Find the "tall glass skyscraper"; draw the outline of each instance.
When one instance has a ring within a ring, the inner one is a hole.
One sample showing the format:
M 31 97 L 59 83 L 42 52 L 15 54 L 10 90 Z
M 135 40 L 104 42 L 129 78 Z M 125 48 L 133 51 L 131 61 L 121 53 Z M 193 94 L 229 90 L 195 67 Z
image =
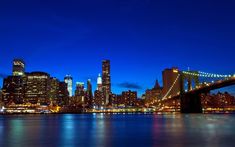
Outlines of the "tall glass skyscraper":
M 111 84 L 110 69 L 110 60 L 103 60 L 102 63 L 102 82 L 103 90 L 105 97 L 105 103 L 106 105 L 109 104 L 109 97 L 111 93 Z
M 69 91 L 69 96 L 72 97 L 73 95 L 72 91 L 73 83 L 73 79 L 71 75 L 66 75 L 64 79 L 64 81 L 67 85 L 68 93 Z

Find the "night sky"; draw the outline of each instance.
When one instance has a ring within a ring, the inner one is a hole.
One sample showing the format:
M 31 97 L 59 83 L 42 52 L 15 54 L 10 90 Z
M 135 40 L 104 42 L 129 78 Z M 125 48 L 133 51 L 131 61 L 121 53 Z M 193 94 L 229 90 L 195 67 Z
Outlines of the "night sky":
M 209 0 L 139 0 L 41 0 L 0 0 L 0 72 L 2 76 L 11 74 L 12 68 L 12 60 L 15 58 L 23 58 L 26 63 L 26 71 L 44 71 L 62 80 L 66 74 L 70 74 L 74 77 L 74 81 L 81 81 L 85 82 L 90 77 L 93 82 L 93 88 L 96 87 L 96 80 L 98 73 L 101 73 L 101 63 L 103 59 L 111 59 L 111 65 L 112 91 L 116 93 L 127 89 L 136 90 L 141 94 L 148 88 L 152 88 L 156 79 L 162 82 L 162 78 L 161 73 L 164 68 L 177 67 L 183 70 L 189 69 L 222 74 L 233 74 L 235 67 L 234 57 L 235 53 L 235 0 Z

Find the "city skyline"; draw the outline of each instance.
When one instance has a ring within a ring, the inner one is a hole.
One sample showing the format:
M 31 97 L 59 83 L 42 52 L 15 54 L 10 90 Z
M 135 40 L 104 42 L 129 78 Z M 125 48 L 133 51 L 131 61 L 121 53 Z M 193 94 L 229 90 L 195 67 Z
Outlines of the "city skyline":
M 97 77 L 87 77 L 82 80 L 78 81 L 75 81 L 73 80 L 78 78 L 76 76 L 74 79 L 73 75 L 68 74 L 64 75 L 61 79 L 53 75 L 53 73 L 49 73 L 45 71 L 38 70 L 32 71 L 27 71 L 27 63 L 22 59 L 13 59 L 12 65 L 13 63 L 14 65 L 16 61 L 19 60 L 23 63 L 24 70 L 23 68 L 22 70 L 26 73 L 35 72 L 44 72 L 48 74 L 53 78 L 55 78 L 61 81 L 65 81 L 66 84 L 68 82 L 64 79 L 68 79 L 67 78 L 71 79 L 71 81 L 68 87 L 68 89 L 70 97 L 73 96 L 74 96 L 77 84 L 79 83 L 83 83 L 85 87 L 87 82 L 88 81 L 95 87 L 91 90 L 93 94 L 98 87 L 98 83 L 97 78 L 102 78 L 100 73 L 102 73 L 102 70 L 101 71 L 98 75 L 97 73 Z M 159 86 L 164 87 L 164 77 L 163 72 L 166 70 L 171 70 L 169 71 L 176 70 L 180 70 L 180 68 L 176 67 L 170 67 L 172 68 L 168 68 L 162 69 L 163 70 L 159 73 L 162 73 L 161 78 L 157 79 L 154 81 L 152 81 L 154 84 L 149 87 L 145 89 L 142 88 L 140 91 L 140 87 L 142 87 L 135 83 L 131 83 L 125 82 L 121 83 L 122 87 L 126 87 L 124 88 L 120 88 L 120 92 L 118 92 L 114 89 L 115 90 L 111 89 L 113 93 L 118 94 L 122 94 L 123 91 L 134 90 L 132 91 L 137 91 L 138 95 L 137 94 L 138 98 L 141 98 L 146 92 L 147 91 L 153 87 L 154 87 L 155 81 L 162 81 L 158 83 L 161 85 Z M 234 91 L 233 91 L 235 88 L 234 86 L 230 86 L 221 89 L 215 90 L 214 94 L 215 93 L 220 92 L 228 92 L 232 94 L 233 95 L 235 95 Z M 0 80 L 3 84 L 3 79 L 11 75 L 15 75 L 14 68 L 13 66 L 10 75 L 2 74 Z M 111 66 L 111 61 L 107 59 L 103 59 L 102 62 L 101 69 L 106 70 L 106 68 L 103 68 L 103 66 L 104 62 L 108 61 L 108 65 Z M 171 85 L 176 78 L 176 76 L 172 77 L 171 76 L 167 76 L 167 78 L 174 78 L 168 81 L 172 81 L 170 82 L 167 89 L 169 89 Z M 111 85 L 109 86 L 113 87 L 117 87 L 117 84 L 110 83 Z M 204 81 L 212 82 L 211 81 L 210 77 L 209 80 L 204 79 Z M 110 67 L 108 67 L 108 69 L 109 73 L 110 73 Z M 100 82 L 102 83 L 102 79 L 99 80 L 101 80 Z M 110 76 L 109 79 L 112 80 Z M 231 74 L 229 75 L 233 75 L 235 74 Z M 2 86 L 4 85 L 0 85 L 0 87 Z M 177 91 L 177 87 L 175 90 Z M 22 69 L 21 68 L 19 68 L 20 70 Z M 22 73 L 19 74 L 22 75 Z M 110 75 L 112 75 L 113 74 L 109 74 Z M 25 69 L 26 67 L 26 71 Z
M 113 112 L 124 111 L 135 112 L 139 111 L 144 112 L 148 111 L 151 112 L 157 111 L 189 113 L 203 113 L 215 111 L 233 110 L 233 105 L 235 104 L 234 97 L 227 92 L 222 93 L 218 92 L 221 88 L 231 86 L 235 84 L 235 74 L 228 74 L 224 75 L 199 71 L 194 71 L 190 70 L 182 71 L 175 67 L 171 68 L 167 68 L 162 71 L 163 86 L 161 87 L 157 79 L 153 88 L 147 89 L 140 99 L 138 99 L 137 91 L 126 90 L 119 94 L 112 92 L 111 85 L 111 64 L 110 60 L 102 60 L 102 78 L 100 73 L 97 78 L 97 87 L 95 91 L 92 91 L 91 79 L 87 80 L 86 89 L 84 83 L 85 82 L 76 82 L 76 88 L 73 93 L 73 77 L 70 75 L 66 75 L 63 82 L 47 73 L 42 71 L 36 71 L 28 72 L 25 70 L 26 64 L 24 60 L 20 59 L 14 59 L 12 63 L 12 74 L 4 78 L 3 86 L 0 90 L 0 96 L 1 112 L 18 113 L 40 113 L 77 112 Z M 207 82 L 202 79 L 208 78 L 213 79 Z M 216 95 L 210 92 L 214 90 L 218 91 Z M 221 98 L 216 101 L 215 97 Z M 150 108 L 146 110 L 144 107 Z
M 221 3 L 219 1 L 207 2 L 203 1 L 191 2 L 180 1 L 176 2 L 164 1 L 165 2 L 151 1 L 94 1 L 70 1 L 66 3 L 59 1 L 56 3 L 45 1 L 37 1 L 33 2 L 27 1 L 15 2 L 2 1 L 0 7 L 2 23 L 0 25 L 2 29 L 0 38 L 1 42 L 0 47 L 0 67 L 1 65 L 0 74 L 10 75 L 11 71 L 11 61 L 15 58 L 23 58 L 26 63 L 26 70 L 30 72 L 39 70 L 44 71 L 62 80 L 66 74 L 70 74 L 74 77 L 74 81 L 81 81 L 86 82 L 87 79 L 92 79 L 92 85 L 94 85 L 98 74 L 102 72 L 100 69 L 100 61 L 104 59 L 110 59 L 112 63 L 112 89 L 116 94 L 128 89 L 137 90 L 141 95 L 147 89 L 152 88 L 157 78 L 162 86 L 162 76 L 161 71 L 166 68 L 177 67 L 183 70 L 189 69 L 224 74 L 233 74 L 235 67 L 234 63 L 230 61 L 234 55 L 234 37 L 235 31 L 233 26 L 235 22 L 233 18 L 235 11 L 232 6 L 235 2 Z
M 235 50 L 235 0 L 222 1 L 218 0 L 0 0 L 0 139 L 0 147 L 11 146 L 56 146 L 113 147 L 198 146 L 234 146 L 235 132 L 235 64 L 234 60 Z
M 154 85 L 153 84 L 151 88 L 143 89 L 144 93 L 140 93 L 136 87 L 137 85 L 132 85 L 129 83 L 122 83 L 127 85 L 126 89 L 121 91 L 120 93 L 117 93 L 111 89 L 112 85 L 111 67 L 111 62 L 109 59 L 105 59 L 101 61 L 102 65 L 101 67 L 102 71 L 101 70 L 102 75 L 99 73 L 97 77 L 92 80 L 89 77 L 87 80 L 81 81 L 76 81 L 72 80 L 74 79 L 72 75 L 67 74 L 61 79 L 52 75 L 51 73 L 46 73 L 48 72 L 38 70 L 34 71 L 28 71 L 24 68 L 27 68 L 27 63 L 22 59 L 13 59 L 12 64 L 12 73 L 8 75 L 2 75 L 2 79 L 6 78 L 10 76 L 21 76 L 27 74 L 47 74 L 52 78 L 66 83 L 67 85 L 67 89 L 69 93 L 70 98 L 71 97 L 76 95 L 76 90 L 78 85 L 82 84 L 88 88 L 83 87 L 85 91 L 86 90 L 91 91 L 95 95 L 95 91 L 100 89 L 106 93 L 105 95 L 107 103 L 111 97 L 110 98 L 109 94 L 115 94 L 120 95 L 124 92 L 130 90 L 135 91 L 138 93 L 137 97 L 139 98 L 143 98 Z M 155 86 L 159 84 L 159 88 L 161 88 L 163 92 L 163 94 L 166 94 L 169 89 L 171 89 L 171 87 L 175 80 L 176 84 L 177 83 L 172 90 L 172 93 L 177 94 L 177 91 L 179 91 L 179 80 L 176 80 L 179 73 L 180 69 L 176 67 L 171 67 L 173 68 L 165 68 L 162 72 L 162 76 L 160 80 L 161 81 L 163 81 L 160 86 L 159 80 L 153 81 L 155 82 Z M 229 86 L 229 88 L 227 87 L 216 90 L 212 93 L 223 92 L 228 92 L 234 95 L 233 90 L 235 87 L 233 86 Z M 207 77 L 206 79 L 206 77 L 202 79 L 205 82 L 210 82 L 214 81 L 213 79 Z M 209 77 L 214 75 L 216 81 L 216 74 L 212 73 L 201 73 L 204 74 L 208 74 Z M 235 74 L 228 74 L 226 75 L 221 75 L 224 76 L 234 76 Z M 194 77 L 198 80 L 202 78 L 203 77 L 196 77 L 198 76 Z M 203 72 L 201 71 L 194 71 L 197 73 L 198 72 Z M 94 89 L 90 88 L 92 87 L 90 86 L 95 87 Z M 99 89 L 99 87 L 101 83 L 101 87 Z M 185 88 L 187 89 L 187 87 L 185 84 Z M 195 82 L 192 86 L 196 84 Z M 189 70 L 191 69 L 186 69 Z M 168 74 L 165 73 L 167 72 Z

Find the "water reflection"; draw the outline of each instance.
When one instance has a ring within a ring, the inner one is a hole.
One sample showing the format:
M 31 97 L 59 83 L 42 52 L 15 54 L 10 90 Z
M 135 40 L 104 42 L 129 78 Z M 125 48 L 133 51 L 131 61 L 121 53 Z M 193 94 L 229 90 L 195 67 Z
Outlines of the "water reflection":
M 61 129 L 60 136 L 59 142 L 60 140 L 60 145 L 65 146 L 72 146 L 73 140 L 77 139 L 75 137 L 75 131 L 77 130 L 75 126 L 76 119 L 75 121 L 74 116 L 75 115 L 69 114 L 67 114 L 62 116 L 62 120 L 60 125 Z M 80 135 L 79 131 L 77 134 L 78 135 Z
M 22 115 L 0 116 L 0 146 L 61 146 L 100 146 L 104 147 L 117 146 L 117 147 L 124 146 L 185 146 L 233 146 L 233 141 L 235 138 L 235 115 L 146 115 L 138 114 L 134 115 L 130 114 L 124 115 L 114 115 L 104 114 L 100 114 L 83 114 L 77 115 L 73 114 L 59 115 Z
M 13 140 L 11 141 L 16 143 L 20 141 L 25 139 L 24 136 L 24 132 L 23 128 L 24 129 L 23 125 L 23 121 L 19 119 L 14 119 L 9 122 L 10 124 L 9 130 L 9 134 L 10 140 Z

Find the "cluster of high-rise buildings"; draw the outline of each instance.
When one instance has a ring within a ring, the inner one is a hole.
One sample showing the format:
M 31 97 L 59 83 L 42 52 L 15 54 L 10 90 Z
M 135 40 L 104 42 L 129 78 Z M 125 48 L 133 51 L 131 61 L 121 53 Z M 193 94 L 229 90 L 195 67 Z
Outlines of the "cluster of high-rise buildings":
M 91 79 L 87 80 L 86 88 L 84 82 L 76 82 L 76 89 L 73 95 L 73 79 L 71 75 L 66 75 L 63 81 L 51 76 L 48 73 L 35 71 L 36 72 L 25 72 L 25 62 L 20 59 L 15 59 L 13 62 L 13 68 L 12 75 L 11 75 L 3 79 L 3 86 L 0 92 L 2 102 L 6 105 L 14 103 L 15 104 L 27 104 L 25 103 L 34 104 L 46 105 L 73 106 L 81 106 L 87 108 L 94 108 L 101 109 L 109 107 L 130 106 L 134 106 L 137 98 L 137 92 L 133 91 L 128 91 L 124 92 L 120 95 L 113 94 L 111 90 L 110 62 L 110 60 L 102 60 L 102 74 L 103 75 L 99 74 L 97 80 L 97 88 L 93 94 Z
M 4 78 L 2 92 L 2 100 L 5 105 L 13 103 L 17 104 L 28 103 L 35 104 L 39 103 L 42 105 L 56 104 L 60 105 L 64 105 L 68 103 L 69 94 L 67 89 L 68 89 L 67 83 L 59 81 L 57 78 L 51 77 L 48 73 L 35 71 L 36 72 L 25 72 L 25 63 L 23 60 L 19 59 L 15 59 L 13 62 L 13 68 L 12 75 L 8 76 L 9 77 Z
M 110 60 L 103 60 L 102 63 L 102 76 L 100 73 L 97 78 L 97 83 L 96 87 L 97 87 L 93 94 L 92 86 L 91 81 L 89 78 L 87 81 L 87 86 L 86 88 L 84 87 L 85 83 L 81 82 L 77 82 L 76 85 L 75 94 L 71 99 L 71 104 L 76 105 L 83 105 L 84 107 L 91 108 L 99 109 L 110 108 L 134 106 L 137 99 L 137 92 L 135 91 L 128 91 L 124 92 L 120 95 L 114 94 L 111 90 L 111 85 L 110 64 Z
M 82 82 L 75 82 L 75 89 L 73 93 L 73 87 L 74 83 L 71 75 L 66 75 L 63 80 L 63 82 L 47 73 L 38 71 L 30 72 L 25 72 L 25 62 L 20 59 L 15 59 L 13 62 L 12 75 L 6 77 L 3 81 L 3 86 L 0 90 L 0 106 L 3 105 L 25 104 L 33 104 L 51 106 L 60 106 L 66 108 L 71 108 L 93 109 L 100 110 L 113 108 L 148 107 L 155 106 L 156 101 L 165 97 L 172 97 L 179 94 L 181 88 L 181 84 L 180 78 L 177 78 L 179 74 L 179 69 L 174 67 L 165 69 L 162 73 L 162 78 L 163 88 L 160 85 L 157 79 L 154 86 L 154 87 L 146 90 L 141 99 L 137 99 L 137 92 L 129 90 L 124 91 L 120 94 L 114 94 L 111 89 L 110 60 L 102 60 L 102 74 L 98 74 L 97 81 L 96 90 L 93 90 L 92 82 L 89 78 L 86 83 Z M 225 105 L 230 104 L 228 105 L 234 104 L 234 97 L 229 97 L 228 94 L 223 95 L 219 94 L 215 96 L 204 96 L 202 102 L 206 106 L 216 106 L 221 104 Z M 213 97 L 223 97 L 219 99 L 224 101 L 215 101 Z M 188 90 L 192 87 L 188 86 Z

